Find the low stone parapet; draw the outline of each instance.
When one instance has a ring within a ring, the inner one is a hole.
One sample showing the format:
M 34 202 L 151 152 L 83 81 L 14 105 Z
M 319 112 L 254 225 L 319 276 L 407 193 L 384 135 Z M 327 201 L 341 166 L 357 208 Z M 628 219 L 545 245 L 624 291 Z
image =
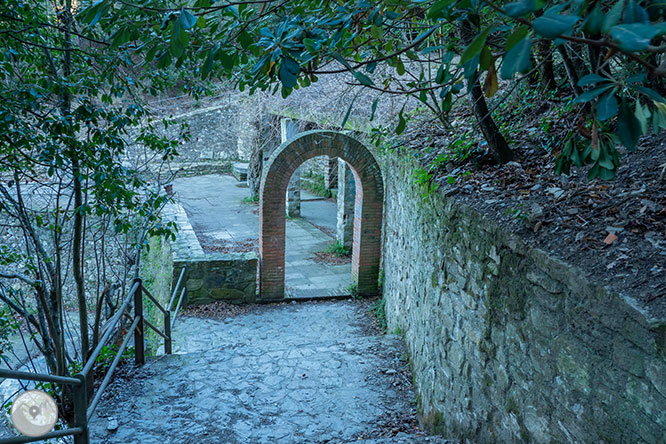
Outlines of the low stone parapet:
M 256 289 L 257 257 L 255 253 L 214 253 L 174 261 L 174 275 L 173 282 L 177 282 L 178 278 L 183 267 L 187 267 L 184 279 L 184 286 L 187 290 L 187 295 L 183 303 L 184 306 L 209 303 L 217 301 L 223 301 L 240 304 L 254 303 L 256 299 Z
M 178 227 L 176 238 L 171 245 L 173 253 L 173 272 L 172 287 L 176 286 L 182 270 L 186 266 L 186 270 L 181 287 L 187 288 L 186 297 L 181 306 L 197 304 L 205 304 L 220 300 L 237 304 L 245 304 L 254 303 L 256 299 L 257 257 L 255 253 L 204 253 L 182 205 L 174 204 L 164 209 L 166 218 L 175 221 Z

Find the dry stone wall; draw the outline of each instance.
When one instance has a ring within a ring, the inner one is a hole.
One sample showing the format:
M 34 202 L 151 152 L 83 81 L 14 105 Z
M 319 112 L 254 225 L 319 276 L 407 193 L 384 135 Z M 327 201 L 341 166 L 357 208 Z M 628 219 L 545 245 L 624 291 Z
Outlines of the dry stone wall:
M 437 431 L 476 443 L 643 443 L 658 444 L 666 441 L 666 322 L 649 318 L 625 298 L 587 281 L 583 272 L 529 246 L 487 219 L 437 192 L 421 199 L 422 190 L 414 184 L 412 163 L 386 156 L 383 160 L 386 186 L 384 258 L 384 291 L 389 329 L 403 331 L 410 354 L 420 410 L 427 425 Z

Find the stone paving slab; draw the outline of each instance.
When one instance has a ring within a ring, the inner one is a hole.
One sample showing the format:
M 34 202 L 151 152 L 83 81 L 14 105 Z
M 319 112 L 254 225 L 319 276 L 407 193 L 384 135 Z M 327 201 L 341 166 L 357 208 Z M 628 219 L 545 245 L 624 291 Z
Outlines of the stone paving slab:
M 92 422 L 92 442 L 106 444 L 116 443 L 279 444 L 363 442 L 355 438 L 373 429 L 386 413 L 410 411 L 412 392 L 395 384 L 395 374 L 386 370 L 401 365 L 404 349 L 399 336 L 369 336 L 363 332 L 367 324 L 367 305 L 346 301 L 260 306 L 251 312 L 221 321 L 185 317 L 178 320 L 175 332 L 175 355 L 159 357 L 138 370 L 137 379 L 113 382 L 104 397 Z M 425 437 L 405 437 L 411 439 L 397 442 L 394 438 L 367 442 L 390 443 L 447 442 L 442 439 L 427 441 Z M 108 416 L 117 419 L 120 427 L 114 433 L 105 430 Z

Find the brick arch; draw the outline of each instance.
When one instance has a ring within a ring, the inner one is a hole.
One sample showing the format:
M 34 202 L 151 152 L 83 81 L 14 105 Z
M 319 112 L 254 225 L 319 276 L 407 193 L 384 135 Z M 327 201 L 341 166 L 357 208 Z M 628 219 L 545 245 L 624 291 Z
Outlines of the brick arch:
M 274 151 L 264 168 L 260 191 L 260 214 L 259 263 L 260 293 L 258 298 L 262 301 L 271 301 L 284 299 L 285 275 L 285 216 L 286 192 L 290 178 L 296 169 L 308 159 L 324 155 L 338 157 L 346 161 L 351 168 L 356 182 L 352 263 L 352 282 L 357 285 L 359 296 L 377 295 L 380 258 L 382 213 L 384 189 L 380 167 L 371 152 L 362 144 L 353 138 L 339 132 L 315 130 L 302 133 L 295 138 L 284 143 Z

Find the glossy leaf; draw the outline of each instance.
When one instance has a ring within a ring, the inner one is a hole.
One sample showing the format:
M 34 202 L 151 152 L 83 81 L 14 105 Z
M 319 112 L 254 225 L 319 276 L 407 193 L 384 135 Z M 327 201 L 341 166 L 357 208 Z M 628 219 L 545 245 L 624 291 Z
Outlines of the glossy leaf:
M 531 66 L 531 38 L 528 36 L 519 42 L 506 53 L 503 59 L 501 70 L 500 69 L 501 78 L 506 79 L 512 78 L 514 74 L 518 72 L 522 73 L 528 71 Z
M 532 23 L 533 28 L 536 33 L 547 38 L 554 38 L 567 33 L 571 30 L 578 21 L 579 17 L 575 15 L 568 15 L 551 14 L 547 15 L 544 15 L 535 19 Z

